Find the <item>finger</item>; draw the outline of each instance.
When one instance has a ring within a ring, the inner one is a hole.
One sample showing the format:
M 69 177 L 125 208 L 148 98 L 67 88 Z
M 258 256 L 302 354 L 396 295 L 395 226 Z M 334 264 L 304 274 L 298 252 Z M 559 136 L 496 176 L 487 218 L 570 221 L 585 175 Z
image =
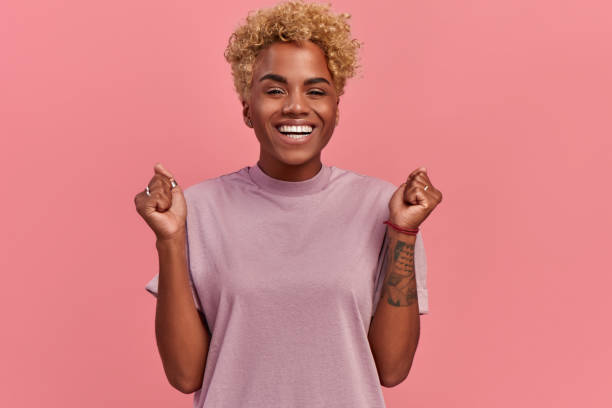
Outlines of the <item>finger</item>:
M 408 185 L 410 187 L 416 186 L 420 188 L 424 187 L 427 184 L 422 181 L 423 180 L 416 177 L 412 179 Z
M 170 207 L 172 202 L 171 198 L 172 194 L 170 184 L 166 177 L 159 174 L 155 174 L 151 180 L 148 185 L 150 194 L 146 195 L 146 187 L 144 192 L 148 199 L 146 204 L 148 208 L 151 208 L 157 210 L 160 208 L 166 208 L 165 200 L 169 199 L 170 203 L 169 202 Z
M 433 185 L 429 179 L 426 173 L 420 172 L 421 173 L 417 173 L 413 179 L 413 180 L 417 180 L 425 185 L 429 185 L 429 188 L 433 188 Z
M 142 215 L 143 211 L 145 207 L 145 204 L 148 199 L 148 196 L 146 195 L 146 191 L 142 191 L 135 195 L 134 199 L 134 203 L 136 207 L 137 212 Z
M 157 211 L 165 211 L 172 206 L 172 192 L 170 183 L 166 176 L 159 174 L 155 174 L 149 183 L 149 195 L 147 196 L 148 200 L 146 204 L 148 208 L 153 208 Z M 146 195 L 146 188 L 145 193 Z
M 404 193 L 404 201 L 412 205 L 418 204 L 417 195 L 417 190 L 413 188 L 406 188 L 405 192 Z
M 423 187 L 423 188 L 428 185 L 430 187 L 426 190 L 428 190 L 433 187 L 425 175 L 421 172 L 418 172 L 411 176 L 411 177 L 406 183 L 408 186 L 408 188 L 415 186 Z
M 169 193 L 172 188 L 171 182 L 170 180 L 167 176 L 157 173 L 150 179 L 152 180 L 148 183 L 150 189 L 157 188 L 155 187 L 160 187 L 169 191 Z
M 426 202 L 428 199 L 428 193 L 430 193 L 429 189 L 424 191 L 425 184 L 419 181 L 413 179 L 411 183 L 407 185 L 407 186 L 404 192 L 404 198 L 405 202 L 412 204 L 418 204 Z
M 171 172 L 170 172 L 159 162 L 155 164 L 154 169 L 155 173 L 162 175 L 166 177 L 170 180 L 174 179 L 174 177 Z
M 169 193 L 164 192 L 164 193 L 159 195 L 155 198 L 156 202 L 155 206 L 156 210 L 160 212 L 164 212 L 168 210 L 171 206 L 172 205 L 172 201 L 171 197 Z
M 431 192 L 432 188 L 432 186 L 420 180 L 415 177 L 408 186 L 409 189 L 421 190 L 419 191 L 422 192 L 426 194 Z M 428 189 L 426 190 L 425 191 L 425 186 L 427 186 L 429 185 Z
M 145 215 L 149 213 L 151 208 L 155 211 L 166 211 L 171 205 L 171 201 L 169 198 L 168 194 L 164 193 L 163 190 L 158 189 L 155 191 L 150 191 L 150 195 L 146 195 L 146 190 L 139 193 L 135 196 L 134 200 L 138 214 Z
M 407 179 L 407 181 L 408 181 L 418 174 L 418 173 L 422 172 L 426 172 L 426 168 L 424 167 L 420 167 L 411 172 Z
M 150 187 L 150 196 L 148 196 L 148 200 L 147 205 L 149 208 L 153 208 L 157 211 L 163 212 L 170 208 L 172 204 L 172 194 L 169 188 L 165 184 L 162 186 L 158 186 L 151 189 Z

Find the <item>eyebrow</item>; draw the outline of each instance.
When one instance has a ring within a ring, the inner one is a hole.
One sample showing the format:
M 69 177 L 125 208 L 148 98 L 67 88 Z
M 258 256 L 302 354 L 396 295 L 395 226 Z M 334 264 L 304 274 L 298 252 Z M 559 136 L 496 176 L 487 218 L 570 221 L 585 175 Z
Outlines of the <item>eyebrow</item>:
M 266 74 L 259 79 L 259 82 L 268 79 L 287 84 L 288 82 L 286 78 L 280 75 L 276 74 Z M 317 83 L 324 82 L 331 86 L 330 82 L 326 79 L 322 77 L 314 77 L 316 78 L 311 78 L 304 81 L 304 85 L 308 85 Z

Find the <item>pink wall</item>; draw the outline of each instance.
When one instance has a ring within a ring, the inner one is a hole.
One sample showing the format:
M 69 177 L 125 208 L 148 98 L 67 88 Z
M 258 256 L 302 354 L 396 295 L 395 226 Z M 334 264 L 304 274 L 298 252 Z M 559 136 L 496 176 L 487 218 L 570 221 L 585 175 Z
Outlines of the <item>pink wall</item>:
M 610 366 L 612 362 L 610 230 L 612 223 L 609 207 L 612 158 L 612 8 L 609 2 L 568 0 L 358 2 L 334 1 L 333 10 L 351 12 L 355 36 L 363 42 L 363 77 L 350 80 L 340 106 L 341 122 L 323 156 L 324 162 L 401 184 L 408 172 L 423 164 L 445 199 L 422 226 L 429 262 L 430 314 L 423 317 L 420 345 L 409 378 L 398 387 L 384 390 L 388 407 L 612 407 Z M 233 91 L 229 67 L 222 56 L 229 34 L 248 10 L 275 4 L 271 1 L 234 1 L 231 8 L 193 1 L 23 1 L 2 2 L 0 9 L 0 161 L 5 181 L 2 202 L 2 261 L 0 406 L 21 407 L 189 407 L 193 398 L 171 388 L 164 375 L 154 336 L 155 299 L 143 287 L 158 272 L 153 234 L 135 211 L 132 197 L 147 185 L 155 161 L 162 161 L 184 186 L 256 163 L 258 142 L 242 121 L 239 102 Z

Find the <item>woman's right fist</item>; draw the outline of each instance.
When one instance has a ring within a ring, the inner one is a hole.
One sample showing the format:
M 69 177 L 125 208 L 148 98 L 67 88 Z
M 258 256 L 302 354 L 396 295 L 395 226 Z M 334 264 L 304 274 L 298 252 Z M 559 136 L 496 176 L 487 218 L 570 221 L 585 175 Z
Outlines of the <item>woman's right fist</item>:
M 161 163 L 156 163 L 154 167 L 154 175 L 148 184 L 150 196 L 146 194 L 146 190 L 137 194 L 134 199 L 137 211 L 151 228 L 154 232 L 158 240 L 172 239 L 185 234 L 185 226 L 187 211 L 186 202 L 181 187 L 177 185 L 173 188 L 171 183 L 174 178 L 172 174 L 163 167 Z

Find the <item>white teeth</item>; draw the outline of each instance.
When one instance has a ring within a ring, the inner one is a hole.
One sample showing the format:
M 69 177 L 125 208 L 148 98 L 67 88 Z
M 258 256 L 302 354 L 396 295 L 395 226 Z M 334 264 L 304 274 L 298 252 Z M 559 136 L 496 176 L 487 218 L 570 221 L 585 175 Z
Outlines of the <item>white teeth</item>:
M 278 126 L 279 131 L 285 133 L 311 133 L 313 129 L 312 127 L 308 125 L 300 126 L 293 126 L 283 125 L 279 127 Z

